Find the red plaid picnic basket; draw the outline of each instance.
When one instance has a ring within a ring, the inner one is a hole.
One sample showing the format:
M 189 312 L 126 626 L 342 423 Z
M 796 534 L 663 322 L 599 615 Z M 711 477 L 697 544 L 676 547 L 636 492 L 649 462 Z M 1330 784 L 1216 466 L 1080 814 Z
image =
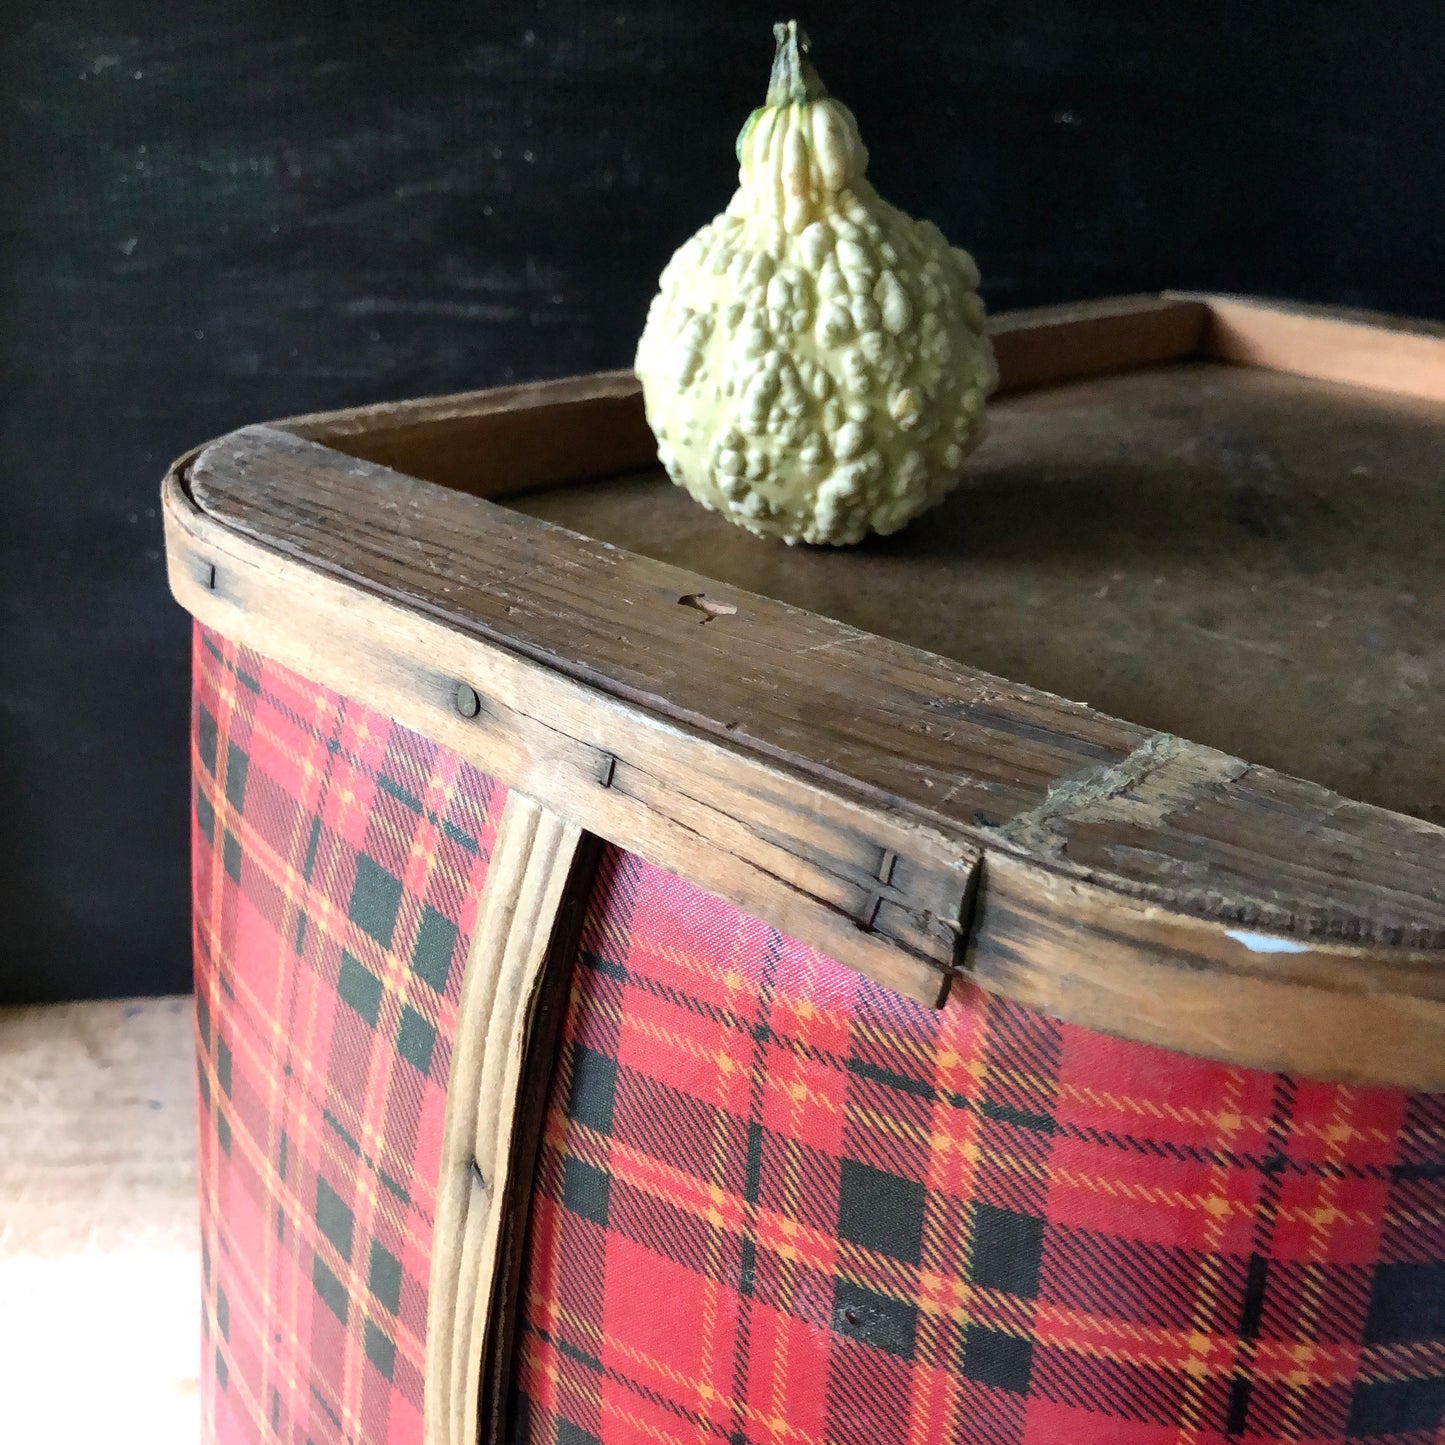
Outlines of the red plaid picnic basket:
M 1440 1442 L 1445 1406 L 1445 1096 L 1313 1082 L 1119 1041 L 958 985 L 940 1012 L 908 1002 L 630 853 L 607 850 L 585 919 L 551 1083 L 530 1216 L 508 1426 L 512 1440 L 540 1445 L 704 1441 L 725 1445 L 960 1441 L 1023 1445 L 1154 1445 L 1162 1441 Z M 198 626 L 193 721 L 195 934 L 205 1292 L 204 1416 L 207 1442 L 303 1441 L 395 1445 L 423 1440 L 422 1380 L 439 1149 L 463 968 L 504 791 L 493 779 L 401 726 Z

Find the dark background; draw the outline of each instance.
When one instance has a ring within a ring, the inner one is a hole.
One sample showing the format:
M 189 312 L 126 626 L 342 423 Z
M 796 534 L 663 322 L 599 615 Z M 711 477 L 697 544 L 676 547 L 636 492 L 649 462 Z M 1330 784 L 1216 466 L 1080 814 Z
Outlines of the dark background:
M 188 446 L 243 423 L 301 411 L 628 364 L 656 276 L 671 249 L 724 205 L 735 181 L 734 134 L 767 85 L 773 5 L 680 3 L 319 3 L 315 0 L 4 0 L 0 26 L 0 425 L 5 503 L 0 541 L 0 1002 L 176 990 L 188 986 L 186 771 L 188 621 L 166 592 L 156 494 L 165 463 Z M 1439 114 L 1445 83 L 1441 2 L 967 0 L 963 3 L 800 5 L 824 80 L 856 111 L 882 194 L 975 251 L 992 309 L 1170 286 L 1247 291 L 1445 317 Z

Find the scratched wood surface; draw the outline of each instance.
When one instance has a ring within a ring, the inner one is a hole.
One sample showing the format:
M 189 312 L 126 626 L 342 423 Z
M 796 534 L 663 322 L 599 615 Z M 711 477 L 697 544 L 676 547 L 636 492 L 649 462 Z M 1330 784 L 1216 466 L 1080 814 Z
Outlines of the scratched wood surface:
M 594 688 L 744 749 L 753 748 L 817 778 L 837 778 L 989 846 L 1045 854 L 1058 867 L 1202 916 L 1216 916 L 1225 900 L 1240 922 L 1356 942 L 1432 947 L 1445 943 L 1445 832 L 1397 814 L 1345 799 L 1322 787 L 1283 779 L 1245 761 L 1152 731 L 667 563 L 654 561 L 470 496 L 443 489 L 268 428 L 251 428 L 207 448 L 189 471 L 191 494 L 207 515 L 244 535 L 565 672 Z M 679 602 L 701 592 L 737 609 L 711 621 Z M 1049 791 L 1080 777 L 1089 780 L 1068 803 Z M 856 560 L 847 553 L 822 559 L 846 568 Z M 779 549 L 776 566 L 788 568 L 797 554 Z
M 1268 371 L 1195 361 L 1005 396 L 991 407 L 990 434 L 969 464 L 967 484 L 922 524 L 844 552 L 770 547 L 697 506 L 656 467 L 602 483 L 576 484 L 511 499 L 517 509 L 635 551 L 1173 734 L 1324 784 L 1348 796 L 1445 823 L 1445 505 L 1445 402 L 1382 394 Z
M 409 443 L 405 406 L 243 430 L 182 461 L 165 487 L 173 589 L 203 621 L 389 711 L 488 767 L 580 826 L 676 869 L 879 980 L 923 999 L 958 966 L 988 987 L 1091 1026 L 1218 1057 L 1324 1076 L 1422 1084 L 1445 1081 L 1445 831 L 1423 818 L 1371 805 L 1161 728 L 1125 721 L 910 645 L 880 612 L 864 628 L 717 580 L 721 555 L 708 554 L 708 576 L 522 514 L 556 498 L 499 506 L 483 498 L 508 492 L 505 455 L 455 487 L 440 486 L 295 433 L 365 452 L 369 419 L 399 466 L 456 467 L 470 412 L 480 438 L 495 437 L 500 408 L 527 487 L 571 481 L 571 466 L 555 466 L 560 436 L 584 453 L 591 422 L 608 419 L 599 465 L 615 471 L 637 446 L 626 380 L 612 376 L 418 404 Z M 1304 431 L 1331 418 L 1371 399 L 1344 392 L 1332 408 L 1308 382 L 1252 375 L 1188 361 L 1025 393 L 1034 364 L 1113 345 L 1090 366 L 1187 356 L 1214 335 L 1209 299 L 1117 302 L 998 322 L 1006 382 L 1035 420 L 1021 421 L 1005 471 L 1020 491 L 1076 458 L 1045 422 L 1089 440 L 1140 425 L 1178 470 L 1179 434 L 1198 435 L 1198 407 L 1241 383 L 1245 402 L 1221 410 L 1277 471 L 1267 419 L 1304 396 Z M 833 564 L 860 595 L 914 570 L 970 571 L 967 534 L 939 529 L 945 542 L 900 564 L 882 546 L 837 555 L 771 549 L 781 570 Z M 1175 527 L 1194 566 L 1207 571 L 1220 482 L 1233 464 L 1227 428 L 1221 451 L 1186 470 Z M 1317 346 L 1300 347 L 1296 317 L 1276 333 L 1265 309 L 1239 324 L 1288 363 L 1311 370 Z M 1354 317 L 1319 318 L 1320 334 L 1370 360 L 1378 333 Z M 1067 401 L 1078 387 L 1145 387 L 1131 411 Z M 1148 482 L 1149 444 L 1126 470 L 1097 469 L 1090 498 L 1106 510 L 1109 476 Z M 960 640 L 975 627 L 969 608 L 940 586 Z M 456 680 L 476 686 L 480 710 L 457 715 Z M 1372 425 L 1393 436 L 1401 422 L 1385 400 Z M 1051 557 L 1069 537 L 1062 524 L 1045 534 Z M 890 610 L 906 614 L 907 587 L 896 584 Z M 1088 610 L 1059 606 L 1057 631 Z M 658 516 L 677 499 L 667 490 L 651 501 Z M 1424 507 L 1413 531 L 1433 545 Z M 1084 517 L 1098 543 L 1112 524 Z M 602 505 L 618 482 L 593 483 Z

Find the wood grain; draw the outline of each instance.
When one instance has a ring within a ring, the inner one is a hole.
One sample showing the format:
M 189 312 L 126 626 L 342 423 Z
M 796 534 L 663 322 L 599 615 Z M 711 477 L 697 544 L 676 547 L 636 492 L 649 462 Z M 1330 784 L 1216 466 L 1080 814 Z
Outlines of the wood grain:
M 528 1077 L 546 1076 L 559 1010 L 555 993 L 570 974 L 577 934 L 591 885 L 596 846 L 581 831 L 514 790 L 504 804 L 462 984 L 452 1073 L 448 1085 L 428 1300 L 424 1419 L 427 1445 L 469 1445 L 476 1440 L 483 1363 L 502 1323 L 500 1288 L 506 1281 L 506 1301 L 514 1296 L 514 1264 L 508 1249 L 508 1215 L 529 1185 L 540 1133 L 525 1107 Z
M 1154 737 L 1150 731 L 680 570 L 626 553 L 469 497 L 435 488 L 265 428 L 252 427 L 203 452 L 190 472 L 192 494 L 208 515 L 280 552 L 549 667 L 598 693 L 798 769 L 982 844 L 1001 846 L 999 831 L 1068 779 L 1122 763 Z M 1432 948 L 1445 942 L 1445 830 L 1332 796 L 1300 794 L 1295 810 L 1273 806 L 1274 775 L 1241 764 L 1236 773 L 1154 821 L 1132 856 L 1075 864 L 1073 838 L 1090 820 L 1060 816 L 1056 864 L 1112 886 L 1210 917 L 1224 895 L 1240 921 L 1312 934 Z M 737 613 L 706 623 L 678 599 L 703 591 L 734 606 Z M 1188 856 L 1199 866 L 1195 876 L 1161 882 L 1150 844 L 1161 858 Z M 1333 861 L 1314 843 L 1344 832 L 1359 840 L 1357 854 Z
M 988 328 L 999 370 L 998 397 L 1037 387 L 1191 357 L 1196 354 L 1209 311 L 1201 299 L 1143 295 L 1005 312 L 989 319 Z
M 1228 1062 L 1303 1076 L 1432 1089 L 1445 1087 L 1445 971 L 1440 954 L 1316 942 L 1198 918 L 1089 887 L 1032 865 L 1028 859 L 988 853 L 964 962 L 968 977 L 991 991 L 1089 1028 Z
M 639 383 L 631 371 L 616 371 L 540 385 L 524 384 L 400 403 L 384 403 L 288 418 L 275 426 L 340 451 L 461 492 L 495 500 L 635 470 L 656 463 L 656 444 L 645 420 Z M 1203 301 L 1144 295 L 1016 311 L 989 318 L 988 328 L 999 364 L 998 396 L 1079 377 L 1185 358 L 1195 352 L 1209 311 Z
M 964 968 L 990 987 L 1091 1026 L 1207 1055 L 1325 1076 L 1421 1085 L 1445 1083 L 1445 1026 L 1438 991 L 1445 964 L 1445 830 L 1001 679 L 377 466 L 272 428 L 250 428 L 208 448 L 166 490 L 173 587 L 201 619 L 420 728 L 586 828 L 690 877 L 876 979 L 919 997 L 937 997 L 965 940 Z M 449 709 L 457 678 L 476 686 L 484 708 L 468 723 Z M 512 400 L 539 430 L 547 428 L 546 385 Z M 969 894 L 978 870 L 985 881 L 976 909 Z
M 1437 401 L 1445 400 L 1445 324 L 1406 320 L 1368 312 L 1257 301 L 1249 298 L 1214 295 L 1198 298 L 1177 293 L 1179 300 L 1202 299 L 1209 314 L 1200 339 L 1200 353 L 1209 358 L 1292 373 Z
M 581 825 L 689 878 L 878 981 L 927 1003 L 937 1002 L 954 962 L 978 850 L 951 835 L 847 796 L 730 743 L 622 705 L 539 664 L 420 613 L 399 614 L 394 606 L 247 541 L 191 508 L 176 484 L 170 493 L 172 586 L 195 616 L 308 676 L 356 696 L 440 742 Z M 871 929 L 862 926 L 886 854 L 898 858 Z M 457 680 L 468 680 L 483 700 L 477 717 L 463 719 L 454 708 Z
M 660 468 L 535 492 L 508 505 L 598 540 L 1060 696 L 1086 700 L 1097 710 L 1323 784 L 1344 796 L 1445 823 L 1445 510 L 1440 503 L 1445 404 L 1264 370 L 1194 359 L 1037 388 L 991 400 L 988 437 L 968 461 L 965 484 L 916 527 L 848 549 L 784 547 L 764 543 L 695 504 Z
M 639 384 L 630 371 L 567 379 L 541 391 L 534 385 L 520 385 L 431 399 L 422 404 L 387 403 L 291 419 L 277 425 L 355 457 L 406 470 L 413 476 L 472 495 L 494 499 L 631 470 L 656 460 L 656 445 L 644 417 Z M 547 409 L 543 426 L 534 413 L 539 407 Z
M 976 823 L 971 829 L 898 796 L 889 804 L 859 802 L 870 790 L 836 776 L 810 785 L 816 808 L 803 804 L 804 770 L 719 744 L 697 730 L 666 721 L 487 641 L 289 560 L 185 507 L 178 483 L 168 495 L 173 586 L 201 620 L 405 721 L 605 836 L 722 894 L 845 962 L 917 997 L 939 996 L 937 963 L 918 973 L 916 956 L 867 933 L 755 860 L 761 843 L 803 862 L 824 851 L 834 878 L 847 848 L 837 840 L 890 837 L 914 858 L 972 860 L 982 846 L 995 861 L 1012 852 L 1033 875 L 1063 876 L 1104 915 L 1134 894 L 1144 905 L 1136 949 L 1151 960 L 1173 964 L 1136 995 L 1096 974 L 1054 997 L 1056 1013 L 1106 1023 L 1108 1031 L 1219 1057 L 1221 1037 L 1188 1010 L 1170 1008 L 1171 989 L 1202 967 L 1227 994 L 1232 985 L 1204 951 L 1180 952 L 1181 933 L 1168 925 L 1190 911 L 1244 973 L 1271 979 L 1278 955 L 1229 942 L 1229 931 L 1278 930 L 1293 963 L 1285 994 L 1322 990 L 1347 1010 L 1380 955 L 1432 978 L 1441 968 L 1439 952 L 1374 942 L 1342 950 L 1329 938 L 1381 932 L 1374 916 L 1303 905 L 1287 891 L 1296 881 L 1328 900 L 1337 876 L 1343 893 L 1356 886 L 1324 838 L 1313 857 L 1295 858 L 1327 816 L 1347 835 L 1352 814 L 1378 818 L 1388 836 L 1376 841 L 1383 864 L 1417 854 L 1424 876 L 1394 910 L 1405 918 L 1438 894 L 1439 830 L 1324 795 L 1302 814 L 1251 797 L 1274 776 L 1265 774 L 1242 792 L 1251 770 L 1218 791 L 1225 826 L 1214 820 L 1208 838 L 1189 831 L 1190 814 L 1205 798 L 1177 798 L 1179 812 L 1148 828 L 1128 855 L 1136 877 L 1084 870 L 1057 856 L 1035 857 Z M 735 853 L 599 784 L 597 762 L 614 757 L 614 772 L 688 771 L 715 814 L 731 818 L 741 842 Z M 1046 756 L 1048 708 L 1031 720 L 1015 695 L 1015 710 L 955 710 L 954 727 L 966 721 L 983 731 L 969 741 L 972 755 L 1016 768 L 1022 756 Z M 1445 1081 L 1445 1048 L 1414 1049 L 1376 1076 L 1377 1049 L 1346 1050 L 1320 1060 L 1303 1034 L 1295 1040 L 1300 1063 L 1322 1076 L 1421 1084 Z M 1001 991 L 1041 1003 L 1057 990 L 1055 958 L 1028 945 L 1029 931 L 1015 930 L 1022 964 L 988 976 Z M 1089 918 L 1065 916 L 1054 921 L 1079 956 L 1112 957 L 1110 941 Z M 470 723 L 456 716 L 451 697 L 457 676 L 484 679 L 485 711 Z M 1117 768 L 1133 749 L 1072 768 L 1056 757 L 1055 780 L 1087 781 L 1089 767 Z M 778 832 L 748 810 L 768 800 L 797 833 Z M 1000 823 L 1046 804 L 1049 784 L 1041 782 Z M 1168 858 L 1190 859 L 1191 892 L 1174 889 Z M 1049 820 L 1053 838 L 1073 832 L 1068 812 L 1054 809 Z M 1089 716 L 1078 709 L 1075 747 L 1088 745 Z M 1244 1062 L 1290 1062 L 1250 1055 L 1247 1033 L 1233 1056 Z M 844 829 L 832 819 L 866 819 L 868 826 Z M 1245 885 L 1231 891 L 1229 871 L 1245 873 Z M 1095 990 L 1095 1005 L 1082 1009 L 1086 989 Z M 201 585 L 215 565 L 216 588 Z M 1162 876 L 1150 883 L 1145 864 Z

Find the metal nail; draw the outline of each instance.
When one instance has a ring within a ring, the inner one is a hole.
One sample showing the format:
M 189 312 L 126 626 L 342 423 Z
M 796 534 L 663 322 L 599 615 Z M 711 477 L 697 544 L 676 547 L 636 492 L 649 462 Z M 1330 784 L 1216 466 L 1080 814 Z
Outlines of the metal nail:
M 457 684 L 455 695 L 455 704 L 456 710 L 462 717 L 470 719 L 477 717 L 481 709 L 481 701 L 477 692 L 466 681 L 462 681 Z

